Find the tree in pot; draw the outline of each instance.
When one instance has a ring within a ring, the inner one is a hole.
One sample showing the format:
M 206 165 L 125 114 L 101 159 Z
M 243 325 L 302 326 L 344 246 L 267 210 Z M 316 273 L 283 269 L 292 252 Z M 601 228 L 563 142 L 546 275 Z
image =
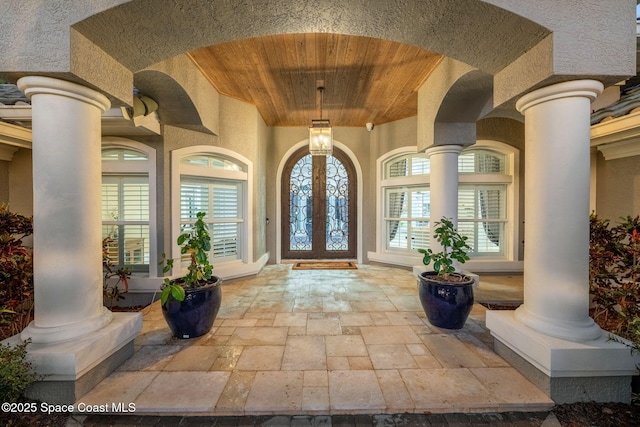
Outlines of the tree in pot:
M 212 275 L 213 267 L 209 262 L 208 253 L 211 249 L 211 240 L 207 224 L 204 222 L 205 212 L 200 212 L 196 214 L 197 219 L 189 231 L 181 234 L 176 241 L 181 247 L 181 255 L 188 255 L 190 259 L 188 273 L 184 276 L 171 280 L 165 277 L 160 296 L 163 315 L 175 337 L 184 339 L 197 337 L 205 334 L 210 330 L 221 305 L 222 296 L 220 278 Z M 167 272 L 173 268 L 173 259 L 164 259 L 163 272 Z
M 433 271 L 424 272 L 419 275 L 419 295 L 424 310 L 430 323 L 435 326 L 448 329 L 461 329 L 464 325 L 474 303 L 473 290 L 473 278 L 457 272 L 453 261 L 463 263 L 470 259 L 466 252 L 472 248 L 466 243 L 467 237 L 459 234 L 451 220 L 444 217 L 439 221 L 435 223 L 434 238 L 442 247 L 441 252 L 435 252 L 430 249 L 421 249 L 417 250 L 423 255 L 423 264 L 428 265 L 433 262 Z

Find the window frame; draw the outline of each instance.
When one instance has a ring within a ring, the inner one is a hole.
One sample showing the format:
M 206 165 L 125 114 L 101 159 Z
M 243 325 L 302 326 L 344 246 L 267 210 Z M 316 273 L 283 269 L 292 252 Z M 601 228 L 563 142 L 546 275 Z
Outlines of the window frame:
M 112 149 L 125 149 L 139 152 L 146 156 L 148 160 L 114 161 L 101 161 L 101 175 L 114 177 L 121 176 L 147 176 L 149 183 L 149 219 L 148 223 L 149 231 L 149 262 L 148 269 L 133 269 L 134 275 L 147 275 L 150 277 L 158 277 L 157 224 L 157 197 L 156 174 L 156 150 L 149 146 L 140 142 L 120 137 L 103 137 L 101 141 L 101 151 Z
M 241 222 L 239 235 L 241 239 L 238 243 L 239 251 L 238 258 L 220 262 L 210 259 L 214 267 L 214 275 L 217 269 L 228 271 L 230 276 L 236 275 L 233 271 L 235 264 L 253 264 L 253 221 L 250 215 L 253 210 L 253 194 L 252 190 L 253 174 L 253 164 L 250 160 L 235 152 L 221 147 L 199 145 L 190 147 L 182 148 L 171 151 L 171 231 L 170 254 L 166 255 L 176 260 L 180 258 L 180 248 L 176 241 L 180 234 L 181 218 L 181 186 L 182 176 L 188 176 L 196 179 L 201 178 L 207 180 L 234 181 L 241 186 L 241 213 L 243 221 Z M 243 171 L 182 164 L 182 159 L 190 156 L 199 155 L 222 157 L 228 159 L 242 167 Z M 188 270 L 177 262 L 171 275 L 184 275 Z
M 504 232 L 503 255 L 493 256 L 489 254 L 476 255 L 467 264 L 488 265 L 498 263 L 511 262 L 513 266 L 518 264 L 519 218 L 519 150 L 515 147 L 498 141 L 488 140 L 479 140 L 474 144 L 464 148 L 461 154 L 473 149 L 495 151 L 505 156 L 505 168 L 504 173 L 474 173 L 458 172 L 459 185 L 496 184 L 506 184 L 506 201 L 505 214 L 507 219 Z M 420 261 L 420 257 L 412 253 L 410 249 L 404 250 L 391 249 L 387 248 L 386 190 L 393 187 L 406 187 L 408 192 L 412 187 L 421 186 L 430 187 L 430 174 L 386 178 L 387 163 L 393 159 L 403 155 L 409 155 L 419 154 L 416 146 L 404 146 L 389 152 L 378 158 L 377 165 L 377 180 L 378 186 L 376 194 L 377 224 L 378 235 L 376 241 L 376 252 L 369 252 L 369 258 L 376 261 L 411 266 Z M 500 266 L 496 270 L 504 267 Z

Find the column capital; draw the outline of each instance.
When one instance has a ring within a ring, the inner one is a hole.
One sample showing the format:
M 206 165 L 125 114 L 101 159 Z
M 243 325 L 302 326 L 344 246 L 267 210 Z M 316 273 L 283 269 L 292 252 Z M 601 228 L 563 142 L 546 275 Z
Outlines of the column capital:
M 48 77 L 36 76 L 26 76 L 18 80 L 17 84 L 21 91 L 29 98 L 37 94 L 46 94 L 64 96 L 78 100 L 99 108 L 103 112 L 110 108 L 111 103 L 107 97 L 96 91 L 81 85 L 63 80 Z
M 530 108 L 538 104 L 561 98 L 574 97 L 583 97 L 587 98 L 591 101 L 595 100 L 602 92 L 604 87 L 601 82 L 594 80 L 574 80 L 560 83 L 538 89 L 528 93 L 521 97 L 516 103 L 516 108 L 519 112 L 523 113 Z
M 460 154 L 463 149 L 467 147 L 466 145 L 449 144 L 445 145 L 433 145 L 425 150 L 425 154 L 430 157 L 437 154 Z

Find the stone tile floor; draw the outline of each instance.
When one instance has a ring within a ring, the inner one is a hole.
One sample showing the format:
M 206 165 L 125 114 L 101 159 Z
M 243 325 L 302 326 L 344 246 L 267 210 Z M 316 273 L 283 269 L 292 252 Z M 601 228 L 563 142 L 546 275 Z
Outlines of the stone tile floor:
M 226 416 L 265 416 L 269 415 L 314 417 L 343 414 L 418 414 L 527 412 L 548 411 L 554 403 L 492 350 L 492 337 L 484 326 L 485 308 L 476 303 L 464 328 L 457 331 L 436 328 L 428 323 L 417 296 L 416 278 L 410 271 L 371 265 L 359 265 L 357 270 L 291 270 L 291 265 L 266 266 L 258 276 L 223 283 L 223 305 L 210 333 L 198 338 L 183 340 L 172 338 L 157 302 L 144 310 L 143 328 L 135 343 L 136 353 L 114 372 L 78 401 L 88 405 L 112 402 L 135 403 L 135 415 Z M 490 298 L 506 300 L 521 298 L 521 277 L 482 277 L 475 300 Z

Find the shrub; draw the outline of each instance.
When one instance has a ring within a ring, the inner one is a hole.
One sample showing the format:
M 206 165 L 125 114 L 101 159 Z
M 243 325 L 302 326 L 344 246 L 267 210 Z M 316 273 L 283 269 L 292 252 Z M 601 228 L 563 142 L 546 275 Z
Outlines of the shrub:
M 33 308 L 33 265 L 31 251 L 23 245 L 23 239 L 33 233 L 32 219 L 9 211 L 8 206 L 0 204 L 0 325 L 9 325 L 10 334 L 19 333 L 30 321 Z
M 126 298 L 122 295 L 128 292 L 128 281 L 132 274 L 130 269 L 123 267 L 117 268 L 110 256 L 109 248 L 113 243 L 113 238 L 110 236 L 103 239 L 102 244 L 103 285 L 103 292 L 104 304 L 108 305 L 109 309 L 113 309 L 113 304 L 117 301 Z M 122 284 L 123 289 L 119 288 Z
M 29 385 L 36 380 L 36 376 L 31 372 L 31 365 L 25 358 L 27 354 L 26 346 L 31 342 L 28 340 L 14 347 L 7 345 L 0 345 L 0 402 L 15 402 L 24 392 Z
M 612 227 L 608 220 L 599 219 L 592 214 L 590 224 L 590 246 L 589 250 L 590 258 L 589 268 L 590 278 L 590 289 L 592 300 L 592 315 L 595 321 L 603 328 L 635 342 L 639 342 L 638 335 L 639 326 L 637 320 L 640 315 L 640 217 L 624 217 L 619 225 Z

